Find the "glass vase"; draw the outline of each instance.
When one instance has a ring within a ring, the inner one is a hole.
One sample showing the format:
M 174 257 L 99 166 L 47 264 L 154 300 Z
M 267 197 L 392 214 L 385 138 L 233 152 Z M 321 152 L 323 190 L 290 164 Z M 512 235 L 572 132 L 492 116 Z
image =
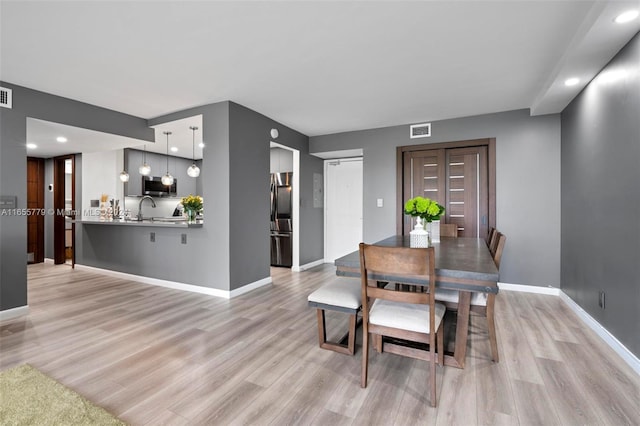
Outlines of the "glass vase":
M 187 218 L 187 223 L 192 224 L 196 223 L 197 211 L 193 209 L 185 209 L 186 214 Z

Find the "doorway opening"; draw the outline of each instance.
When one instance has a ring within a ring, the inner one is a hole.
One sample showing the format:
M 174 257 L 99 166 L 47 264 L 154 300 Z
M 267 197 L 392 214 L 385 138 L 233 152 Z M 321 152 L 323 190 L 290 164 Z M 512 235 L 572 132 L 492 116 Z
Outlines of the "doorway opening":
M 294 271 L 300 271 L 300 252 L 299 247 L 300 213 L 300 151 L 296 149 L 271 141 L 270 146 L 272 155 L 270 167 L 271 173 L 291 173 L 290 178 L 291 198 L 290 196 L 291 216 L 291 269 Z M 278 241 L 282 241 L 281 237 Z
M 75 224 L 68 221 L 65 219 L 74 217 L 75 207 L 75 155 L 67 155 L 54 158 L 54 192 L 53 196 L 54 212 L 54 264 L 68 264 L 73 267 L 75 263 L 75 253 L 74 249 L 75 233 Z

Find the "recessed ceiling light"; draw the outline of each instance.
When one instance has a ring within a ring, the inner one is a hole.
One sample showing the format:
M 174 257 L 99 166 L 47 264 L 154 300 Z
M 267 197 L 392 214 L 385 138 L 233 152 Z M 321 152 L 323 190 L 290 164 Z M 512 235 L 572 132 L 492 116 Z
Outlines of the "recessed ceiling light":
M 639 11 L 637 10 L 630 10 L 625 12 L 624 12 L 617 16 L 614 21 L 619 24 L 626 23 L 632 21 L 638 17 L 639 15 Z
M 570 78 L 566 80 L 565 81 L 565 85 L 568 86 L 573 86 L 578 84 L 580 80 L 578 79 L 580 78 L 572 77 L 574 78 Z
M 67 138 L 63 136 L 60 136 L 56 138 L 56 141 L 62 143 L 63 143 L 67 142 Z
M 205 145 L 202 141 L 201 144 L 200 142 L 198 146 L 201 148 L 204 148 L 205 146 Z
M 170 150 L 173 152 L 177 152 L 178 150 L 178 148 L 174 146 L 175 147 L 171 147 Z
M 36 149 L 37 147 L 38 146 L 34 143 L 27 143 L 26 146 L 28 149 Z

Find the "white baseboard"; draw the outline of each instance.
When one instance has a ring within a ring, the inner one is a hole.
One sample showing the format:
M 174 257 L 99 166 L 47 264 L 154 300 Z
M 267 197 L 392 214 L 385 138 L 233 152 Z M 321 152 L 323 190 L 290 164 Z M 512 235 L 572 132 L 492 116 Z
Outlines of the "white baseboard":
M 44 263 L 49 264 L 54 264 L 54 259 L 49 258 L 45 258 L 44 261 Z
M 240 295 L 244 294 L 256 289 L 267 285 L 272 284 L 272 277 L 267 277 L 262 279 L 233 290 L 230 293 L 230 298 L 236 297 Z
M 0 311 L 0 322 L 3 321 L 13 319 L 21 316 L 28 315 L 29 311 L 29 306 L 27 305 L 18 307 L 4 310 Z
M 575 312 L 578 317 L 612 348 L 617 354 L 621 356 L 626 363 L 640 376 L 640 359 L 637 357 L 630 351 L 614 336 L 564 292 L 560 292 L 561 299 Z
M 118 278 L 125 279 L 142 283 L 180 290 L 198 293 L 228 299 L 232 298 L 250 291 L 254 289 L 272 283 L 270 276 L 232 291 L 223 290 L 183 283 L 153 278 L 93 267 L 79 264 L 75 264 L 75 269 L 89 271 Z
M 500 290 L 512 291 L 532 293 L 541 294 L 560 296 L 560 289 L 555 287 L 550 286 L 546 287 L 516 284 L 503 283 L 499 282 L 498 286 Z
M 323 264 L 325 259 L 321 259 L 316 261 L 305 264 L 298 267 L 292 267 L 292 271 L 295 272 L 301 272 L 312 268 Z
M 524 292 L 559 296 L 570 309 L 609 346 L 640 376 L 640 359 L 630 351 L 614 336 L 574 301 L 560 289 L 555 287 L 544 287 L 525 285 L 502 283 L 497 283 L 500 290 Z

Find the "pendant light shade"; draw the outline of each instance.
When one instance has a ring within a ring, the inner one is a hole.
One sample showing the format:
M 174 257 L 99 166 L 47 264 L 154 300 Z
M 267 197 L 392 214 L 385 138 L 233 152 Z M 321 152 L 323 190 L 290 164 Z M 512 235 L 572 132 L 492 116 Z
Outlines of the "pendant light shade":
M 122 182 L 128 182 L 129 180 L 129 174 L 125 171 L 127 170 L 124 170 L 120 173 L 119 177 Z
M 146 145 L 144 145 L 143 159 L 143 163 L 139 168 L 139 173 L 144 176 L 148 176 L 149 175 L 151 171 L 151 167 L 146 163 Z
M 167 139 L 167 143 L 166 158 L 167 170 L 166 174 L 162 176 L 161 181 L 163 185 L 168 186 L 172 185 L 174 181 L 174 180 L 173 176 L 169 173 L 168 167 L 169 169 L 169 135 L 173 132 L 164 131 L 166 132 L 162 132 L 166 135 Z
M 191 166 L 187 169 L 187 172 L 188 176 L 195 178 L 199 176 L 200 172 L 200 170 L 196 164 L 195 163 L 195 131 L 199 128 L 194 126 L 190 126 L 190 130 L 191 129 L 193 133 L 192 146 L 192 158 L 193 162 Z

